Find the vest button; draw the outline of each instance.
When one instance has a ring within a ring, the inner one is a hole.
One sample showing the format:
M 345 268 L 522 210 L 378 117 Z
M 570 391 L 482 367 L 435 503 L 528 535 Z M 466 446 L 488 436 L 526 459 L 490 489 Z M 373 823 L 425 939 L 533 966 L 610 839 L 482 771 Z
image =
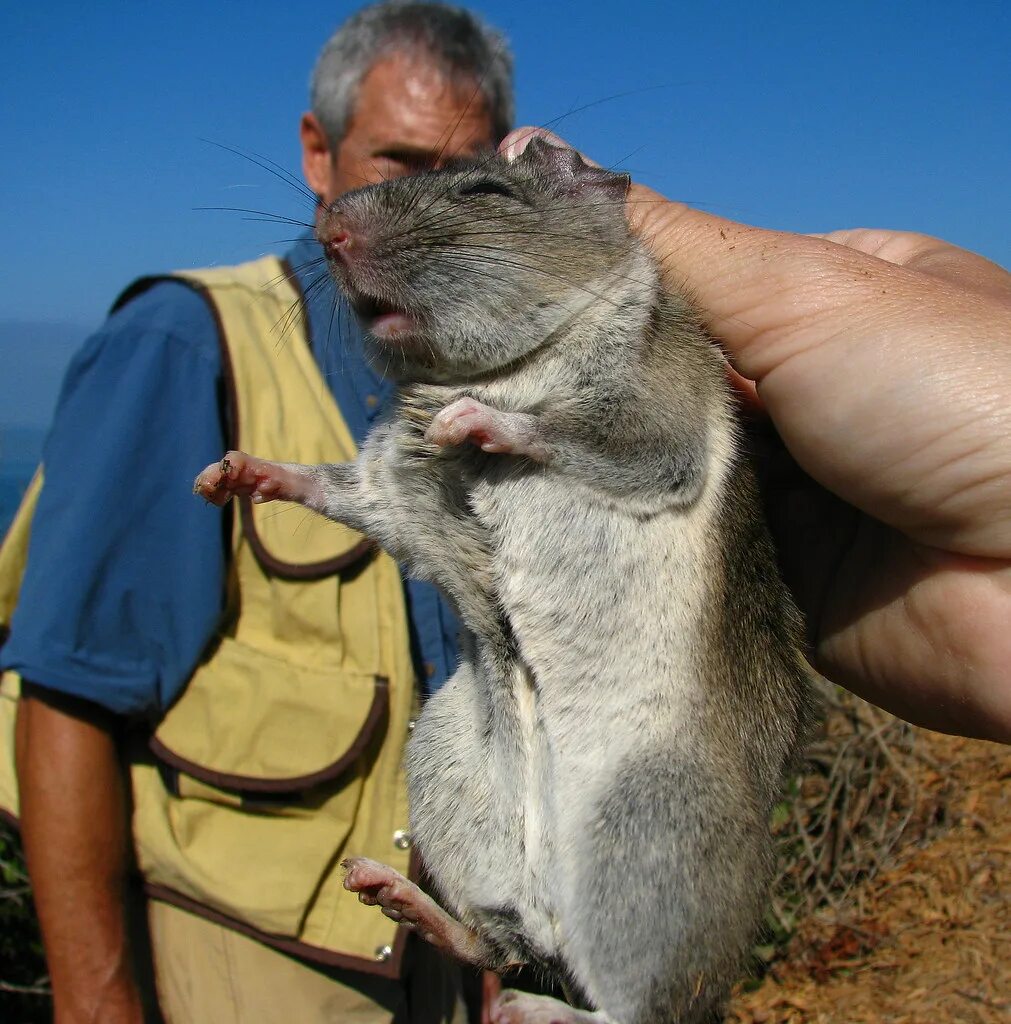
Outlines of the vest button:
M 408 732 L 413 732 L 417 724 L 416 719 L 411 718 L 407 725 Z
M 383 945 L 385 946 L 378 947 L 375 952 L 375 959 L 380 962 L 384 962 L 390 959 L 393 951 L 391 945 Z
M 409 833 L 405 830 L 396 830 L 393 835 L 393 842 L 396 849 L 405 850 L 411 847 L 411 838 Z

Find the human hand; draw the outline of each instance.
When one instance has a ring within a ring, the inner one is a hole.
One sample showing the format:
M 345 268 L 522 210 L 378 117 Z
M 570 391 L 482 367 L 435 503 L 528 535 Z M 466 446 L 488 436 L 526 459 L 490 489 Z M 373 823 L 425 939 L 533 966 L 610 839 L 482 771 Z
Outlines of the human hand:
M 629 222 L 658 258 L 666 284 L 694 296 L 738 376 L 739 387 L 776 430 L 760 444 L 767 456 L 759 468 L 785 575 L 808 619 L 812 662 L 826 676 L 913 721 L 938 729 L 1011 740 L 1011 438 L 1011 276 L 987 260 L 927 236 L 864 230 L 809 236 L 754 228 L 671 202 L 641 185 L 632 185 L 626 206 Z M 535 129 L 517 129 L 499 149 L 515 157 Z

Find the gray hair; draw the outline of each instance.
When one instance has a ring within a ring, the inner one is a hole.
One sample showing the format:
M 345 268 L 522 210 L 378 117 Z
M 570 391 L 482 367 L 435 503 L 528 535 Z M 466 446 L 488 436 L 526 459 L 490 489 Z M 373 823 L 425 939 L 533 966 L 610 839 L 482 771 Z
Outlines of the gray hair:
M 505 37 L 468 10 L 439 3 L 419 3 L 394 0 L 369 6 L 356 13 L 334 33 L 321 51 L 310 80 L 310 107 L 324 129 L 332 152 L 345 135 L 357 98 L 360 82 L 379 58 L 394 50 L 432 59 L 451 80 L 469 79 L 476 83 L 487 105 L 496 144 L 511 129 L 514 115 L 512 79 L 512 57 Z

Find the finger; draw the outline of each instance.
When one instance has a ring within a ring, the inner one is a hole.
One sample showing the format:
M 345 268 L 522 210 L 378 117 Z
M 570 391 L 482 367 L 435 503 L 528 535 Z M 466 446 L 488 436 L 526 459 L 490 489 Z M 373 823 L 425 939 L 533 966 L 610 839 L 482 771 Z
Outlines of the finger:
M 1011 300 L 1011 274 L 997 264 L 979 255 L 937 238 L 920 233 L 868 228 L 855 228 L 815 234 L 809 236 L 825 239 L 888 262 L 1005 300 Z
M 572 146 L 550 130 L 534 126 L 525 126 L 514 130 L 507 134 L 498 147 L 498 152 L 510 163 L 522 154 L 533 139 L 538 138 L 559 148 L 572 149 Z M 583 160 L 592 166 L 599 167 L 600 165 L 581 154 Z

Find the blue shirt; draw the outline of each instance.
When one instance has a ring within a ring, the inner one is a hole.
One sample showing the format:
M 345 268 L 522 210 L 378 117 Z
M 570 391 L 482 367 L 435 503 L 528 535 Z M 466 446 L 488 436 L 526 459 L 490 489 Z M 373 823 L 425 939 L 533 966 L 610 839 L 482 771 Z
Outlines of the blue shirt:
M 115 312 L 74 357 L 67 372 L 43 456 L 46 480 L 32 525 L 28 564 L 8 640 L 0 652 L 0 665 L 37 684 L 98 703 L 116 713 L 158 717 L 180 692 L 218 625 L 223 606 L 228 539 L 221 519 L 191 494 L 192 478 L 225 451 L 222 368 L 216 327 L 206 303 L 188 286 L 172 281 L 157 284 Z M 286 254 L 307 295 L 312 351 L 358 445 L 388 405 L 394 388 L 364 362 L 358 325 L 332 283 L 320 247 L 307 236 Z M 436 689 L 455 668 L 457 623 L 450 608 L 430 584 L 407 580 L 405 587 L 417 673 L 425 691 Z

